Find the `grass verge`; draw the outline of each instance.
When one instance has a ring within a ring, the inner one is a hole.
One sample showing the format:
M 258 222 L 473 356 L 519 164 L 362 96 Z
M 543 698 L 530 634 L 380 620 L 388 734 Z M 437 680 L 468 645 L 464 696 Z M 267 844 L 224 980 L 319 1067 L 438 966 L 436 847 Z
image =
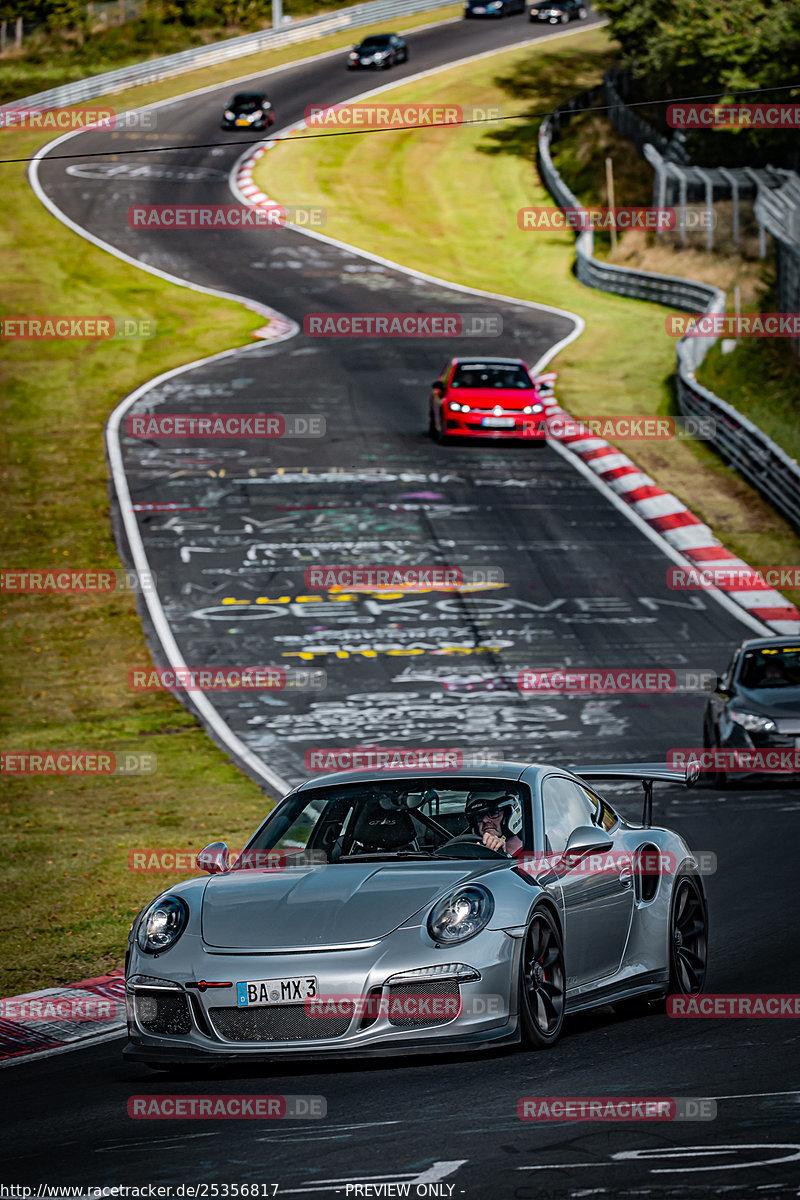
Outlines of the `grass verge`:
M 150 777 L 5 777 L 1 847 L 4 864 L 0 922 L 6 952 L 0 970 L 0 995 L 78 979 L 120 966 L 131 914 L 171 879 L 130 873 L 127 852 L 140 846 L 195 846 L 205 831 L 238 840 L 253 827 L 266 805 L 259 788 L 231 765 L 189 714 L 168 694 L 134 694 L 127 689 L 127 670 L 149 662 L 132 596 L 2 596 L 5 637 L 0 715 L 4 749 L 59 749 L 152 752 L 158 771 Z M 102 426 L 111 408 L 134 386 L 178 364 L 247 341 L 260 318 L 236 305 L 178 288 L 116 260 L 65 229 L 33 198 L 20 168 L 6 168 L 6 199 L 17 216 L 1 235 L 3 314 L 121 314 L 155 320 L 158 334 L 153 340 L 96 342 L 5 341 L 0 380 L 4 394 L 2 460 L 5 526 L 2 560 L 6 566 L 116 567 L 119 561 L 111 534 Z M 33 137 L 15 137 L 16 150 L 33 150 Z
M 533 165 L 539 121 L 533 115 L 492 127 L 473 125 L 313 139 L 287 139 L 260 160 L 255 179 L 269 195 L 288 203 L 296 196 L 327 207 L 326 233 L 406 265 L 459 283 L 577 311 L 586 319 L 586 332 L 558 355 L 559 398 L 574 415 L 670 414 L 673 403 L 674 342 L 664 332 L 668 309 L 584 288 L 573 276 L 574 240 L 570 233 L 519 230 L 516 215 L 521 206 L 553 204 Z M 496 105 L 514 114 L 546 111 L 576 92 L 599 81 L 618 52 L 605 29 L 582 31 L 447 71 L 391 91 L 396 100 Z M 702 443 L 675 440 L 668 442 L 622 442 L 618 444 L 663 487 L 679 496 L 733 551 L 757 565 L 800 563 L 800 542 L 794 532 L 756 492 Z
M 150 663 L 134 601 L 128 595 L 55 597 L 1 595 L 5 635 L 0 702 L 3 750 L 147 751 L 156 755 L 158 772 L 148 777 L 4 777 L 0 847 L 4 862 L 0 925 L 5 951 L 0 968 L 0 996 L 78 980 L 121 966 L 131 916 L 154 894 L 188 872 L 160 875 L 131 873 L 128 854 L 136 848 L 196 848 L 220 835 L 237 847 L 261 818 L 267 805 L 260 789 L 228 761 L 189 714 L 168 694 L 133 694 L 127 688 L 127 671 Z M 154 319 L 158 335 L 151 340 L 123 342 L 5 342 L 0 377 L 3 399 L 0 450 L 4 523 L 2 562 L 5 567 L 119 567 L 111 532 L 102 429 L 109 412 L 131 389 L 173 366 L 245 343 L 263 319 L 239 306 L 171 285 L 105 254 L 65 228 L 32 196 L 22 163 L 0 165 L 9 220 L 0 232 L 0 311 L 4 315 L 122 315 Z M 339 35 L 277 53 L 269 53 L 113 96 L 117 109 L 141 105 L 351 43 L 348 36 Z M 29 157 L 47 140 L 29 131 L 10 129 L 3 134 L 5 158 Z M 418 25 L 455 11 L 455 6 L 416 18 Z

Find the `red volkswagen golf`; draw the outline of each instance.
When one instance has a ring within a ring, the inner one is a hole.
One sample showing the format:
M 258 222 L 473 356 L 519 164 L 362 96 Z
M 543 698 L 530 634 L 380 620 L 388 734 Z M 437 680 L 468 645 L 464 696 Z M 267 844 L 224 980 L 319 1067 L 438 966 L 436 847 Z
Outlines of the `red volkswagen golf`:
M 440 442 L 451 437 L 495 438 L 510 437 L 543 440 L 546 436 L 542 398 L 523 361 L 519 359 L 497 358 L 458 358 L 452 360 L 432 386 L 430 401 L 429 425 L 431 436 Z

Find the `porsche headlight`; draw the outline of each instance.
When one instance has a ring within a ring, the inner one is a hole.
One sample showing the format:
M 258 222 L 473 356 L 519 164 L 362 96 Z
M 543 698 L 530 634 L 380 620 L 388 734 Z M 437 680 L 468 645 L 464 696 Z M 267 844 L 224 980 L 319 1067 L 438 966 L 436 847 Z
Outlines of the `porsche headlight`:
M 488 923 L 494 913 L 494 901 L 490 892 L 482 886 L 476 884 L 462 887 L 457 889 L 437 902 L 428 917 L 427 926 L 429 935 L 435 942 L 451 944 L 465 941 L 480 932 Z
M 749 732 L 757 731 L 762 732 L 770 732 L 776 729 L 775 721 L 770 718 L 747 712 L 738 710 L 729 710 L 729 715 L 731 720 Z
M 235 113 L 231 110 L 226 110 L 224 114 L 225 119 L 231 120 L 235 119 Z
M 188 907 L 183 899 L 173 896 L 166 896 L 154 902 L 145 912 L 138 926 L 137 941 L 139 948 L 146 953 L 159 953 L 171 947 L 178 939 L 186 926 L 188 915 Z

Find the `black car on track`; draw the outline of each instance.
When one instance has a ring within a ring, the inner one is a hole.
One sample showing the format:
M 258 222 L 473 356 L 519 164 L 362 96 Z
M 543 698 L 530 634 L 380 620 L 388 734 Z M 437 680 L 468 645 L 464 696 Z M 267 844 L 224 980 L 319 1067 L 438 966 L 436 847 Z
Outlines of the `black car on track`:
M 404 39 L 398 35 L 389 32 L 389 34 L 371 35 L 354 47 L 348 56 L 347 69 L 352 70 L 362 68 L 375 70 L 388 68 L 402 62 L 407 62 L 409 57 L 408 46 Z
M 264 93 L 236 93 L 226 108 L 223 115 L 222 124 L 222 129 L 244 128 L 264 130 L 273 125 L 276 119 L 272 103 Z
M 464 7 L 464 17 L 468 18 L 485 16 L 501 18 L 504 16 L 525 11 L 525 0 L 466 0 Z
M 718 678 L 716 689 L 707 702 L 704 718 L 704 746 L 707 750 L 754 752 L 752 771 L 741 770 L 748 760 L 744 755 L 732 778 L 772 773 L 772 759 L 790 757 L 800 760 L 800 637 L 786 636 L 747 639 L 735 652 L 726 672 Z M 706 776 L 720 787 L 728 782 L 727 760 L 735 757 L 716 754 Z M 782 767 L 776 778 L 788 779 Z M 763 763 L 765 770 L 757 769 Z
M 568 24 L 572 19 L 584 20 L 588 15 L 588 6 L 581 0 L 539 0 L 537 4 L 532 5 L 529 11 L 529 20 L 536 22 L 555 24 Z

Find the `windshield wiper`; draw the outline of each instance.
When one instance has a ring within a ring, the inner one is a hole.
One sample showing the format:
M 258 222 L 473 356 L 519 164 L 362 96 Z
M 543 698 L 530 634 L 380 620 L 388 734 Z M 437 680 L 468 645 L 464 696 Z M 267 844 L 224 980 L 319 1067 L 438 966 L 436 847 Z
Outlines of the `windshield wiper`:
M 366 860 L 394 858 L 427 859 L 434 857 L 434 852 L 430 851 L 406 851 L 384 852 L 377 851 L 365 853 L 342 855 L 335 861 L 358 860 Z

